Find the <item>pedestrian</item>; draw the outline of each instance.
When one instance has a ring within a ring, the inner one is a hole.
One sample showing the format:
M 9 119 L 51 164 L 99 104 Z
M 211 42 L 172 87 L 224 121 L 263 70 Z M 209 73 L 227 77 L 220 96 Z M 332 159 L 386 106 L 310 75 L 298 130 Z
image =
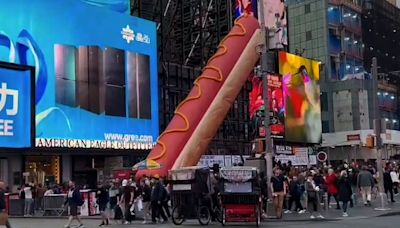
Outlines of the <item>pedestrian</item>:
M 69 181 L 69 189 L 67 199 L 65 203 L 64 202 L 64 206 L 67 205 L 69 206 L 69 216 L 67 224 L 63 227 L 67 228 L 71 228 L 71 224 L 75 218 L 79 224 L 77 228 L 83 228 L 85 227 L 82 222 L 79 216 L 78 215 L 78 207 L 82 206 L 84 202 L 81 195 L 80 191 L 76 186 L 74 181 Z
M 270 183 L 271 181 L 271 186 L 270 186 L 272 194 L 274 207 L 275 207 L 276 215 L 278 219 L 281 219 L 283 214 L 283 203 L 286 193 L 286 184 L 284 178 L 281 174 L 281 170 L 280 168 L 276 168 L 273 173 L 275 174 L 271 177 Z
M 109 198 L 110 212 L 112 212 L 112 216 L 111 215 L 109 215 L 114 218 L 115 216 L 115 208 L 119 201 L 118 196 L 119 198 L 119 190 L 114 181 L 112 181 L 110 185 L 109 191 Z
M 155 175 L 153 178 L 153 186 L 151 196 L 152 217 L 152 223 L 156 223 L 157 222 L 156 217 L 161 216 L 163 220 L 163 224 L 164 223 L 168 222 L 168 219 L 165 214 L 163 208 L 162 204 L 163 200 L 163 196 L 165 189 L 161 182 L 159 180 L 159 175 Z
M 27 184 L 23 189 L 25 197 L 24 204 L 24 216 L 30 216 L 32 215 L 33 199 L 32 189 L 31 185 Z
M 375 180 L 372 174 L 366 166 L 363 166 L 362 169 L 358 175 L 357 181 L 357 185 L 361 193 L 363 201 L 365 206 L 371 206 L 371 194 L 372 188 L 374 185 Z
M 343 213 L 343 217 L 347 217 L 348 215 L 347 211 L 348 207 L 348 204 L 351 199 L 352 193 L 351 183 L 348 177 L 347 171 L 343 170 L 344 171 L 341 171 L 340 177 L 338 181 L 338 200 L 343 203 L 342 204 Z
M 142 185 L 143 183 L 142 194 L 143 211 L 143 215 L 144 219 L 143 224 L 146 224 L 150 222 L 150 210 L 151 194 L 151 190 L 150 181 L 147 177 L 143 180 Z
M 350 207 L 355 206 L 357 205 L 358 201 L 358 195 L 359 191 L 357 185 L 358 173 L 358 169 L 357 171 L 356 167 L 353 167 L 349 169 L 348 177 L 350 181 L 352 189 L 352 199 L 350 203 Z
M 318 200 L 320 188 L 317 186 L 316 185 L 313 179 L 313 175 L 309 174 L 311 175 L 308 175 L 307 180 L 305 183 L 305 189 L 307 193 L 307 202 L 308 206 L 307 207 L 310 212 L 311 214 L 310 218 L 312 219 L 319 218 L 323 219 L 324 217 L 319 213 L 319 209 Z M 311 209 L 311 205 L 313 210 L 314 211 L 310 211 Z
M 6 205 L 5 196 L 6 190 L 4 182 L 0 181 L 0 226 L 6 225 L 6 228 L 11 228 L 11 226 L 8 219 L 8 215 L 6 209 Z
M 337 205 L 336 209 L 340 210 L 341 209 L 340 206 L 337 196 L 338 192 L 337 186 L 338 180 L 337 176 L 334 171 L 332 168 L 328 169 L 328 174 L 326 178 L 327 191 L 328 195 L 328 204 L 330 208 L 330 201 L 332 196 L 335 200 Z
M 301 196 L 302 196 L 305 190 L 304 187 L 304 185 L 300 185 L 299 180 L 298 182 L 297 176 L 293 176 L 292 179 L 289 184 L 289 195 L 290 193 L 288 209 L 290 211 L 292 207 L 293 201 L 295 204 L 295 211 L 301 214 L 306 212 L 303 207 L 300 200 L 301 200 Z
M 400 181 L 399 178 L 399 174 L 395 166 L 392 168 L 392 172 L 391 170 L 390 174 L 393 184 L 393 191 L 396 196 L 400 193 L 399 192 L 398 190 Z
M 52 188 L 48 187 L 47 188 L 47 189 L 44 194 L 44 196 L 49 196 L 53 194 L 54 194 L 54 192 Z
M 394 199 L 393 188 L 394 187 L 393 182 L 390 174 L 391 168 L 389 167 L 385 167 L 385 171 L 383 175 L 384 187 L 385 194 L 387 195 L 389 202 L 389 197 L 388 193 L 390 193 L 390 200 L 393 204 L 395 201 Z
M 163 198 L 162 205 L 163 209 L 165 212 L 167 217 L 169 218 L 171 217 L 170 208 L 169 210 L 170 193 L 170 185 L 165 182 L 166 178 L 162 178 L 160 181 L 162 184 L 164 188 L 163 193 L 162 200 Z
M 102 221 L 100 225 L 99 224 L 100 227 L 106 225 L 107 227 L 110 223 L 109 222 L 109 215 L 107 210 L 107 206 L 110 200 L 109 195 L 108 188 L 103 184 L 99 184 L 98 189 L 96 194 L 97 202 L 99 209 Z
M 40 183 L 36 189 L 36 210 L 44 211 L 43 210 L 43 202 L 44 194 L 46 190 L 41 183 Z
M 124 220 L 125 220 L 124 224 L 129 224 L 132 222 L 131 215 L 131 208 L 133 204 L 134 200 L 134 193 L 132 188 L 131 185 L 127 179 L 124 179 L 122 182 L 122 191 L 121 198 L 119 204 L 121 208 L 124 212 Z
M 264 172 L 260 172 L 260 187 L 262 203 L 262 210 L 263 214 L 267 211 L 268 193 L 268 189 L 267 180 L 265 175 Z M 218 201 L 214 200 L 216 204 L 216 202 Z M 216 195 L 215 193 L 214 195 Z M 218 199 L 217 197 L 216 199 Z

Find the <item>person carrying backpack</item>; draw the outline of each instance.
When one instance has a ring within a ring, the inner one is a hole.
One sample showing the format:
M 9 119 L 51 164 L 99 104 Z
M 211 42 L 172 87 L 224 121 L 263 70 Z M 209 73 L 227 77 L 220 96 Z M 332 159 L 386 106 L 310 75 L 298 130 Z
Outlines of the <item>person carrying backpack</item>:
M 78 207 L 82 206 L 84 202 L 82 198 L 82 196 L 78 188 L 76 188 L 75 183 L 74 181 L 69 181 L 69 189 L 67 199 L 64 205 L 68 204 L 69 208 L 69 216 L 68 223 L 63 227 L 68 228 L 70 228 L 73 221 L 75 218 L 79 224 L 77 228 L 83 228 L 85 227 L 82 222 L 79 216 L 78 215 Z

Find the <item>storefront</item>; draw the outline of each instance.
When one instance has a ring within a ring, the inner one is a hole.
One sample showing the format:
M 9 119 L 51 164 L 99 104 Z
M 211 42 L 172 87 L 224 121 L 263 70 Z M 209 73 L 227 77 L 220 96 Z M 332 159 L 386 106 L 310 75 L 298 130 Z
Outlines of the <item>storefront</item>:
M 61 179 L 61 157 L 57 155 L 51 155 L 47 156 L 24 156 L 24 170 L 23 175 L 25 183 L 33 183 L 36 185 L 40 184 L 43 186 L 51 186 L 55 184 L 60 183 Z
M 0 9 L 0 18 L 6 18 L 0 21 L 0 60 L 8 63 L 0 65 L 0 81 L 1 99 L 7 98 L 5 105 L 0 105 L 0 177 L 14 191 L 24 183 L 31 183 L 47 185 L 59 184 L 74 179 L 81 184 L 93 187 L 111 177 L 113 170 L 130 166 L 144 158 L 154 145 L 159 133 L 156 24 L 136 17 L 107 10 L 79 1 L 72 2 L 65 0 L 56 1 L 38 0 L 31 4 L 21 0 L 8 1 L 0 0 L 7 5 L 7 9 Z M 93 27 L 93 23 L 103 25 Z M 74 17 L 69 16 L 73 11 Z M 62 14 L 54 12 L 68 12 Z M 42 12 L 53 12 L 48 14 Z

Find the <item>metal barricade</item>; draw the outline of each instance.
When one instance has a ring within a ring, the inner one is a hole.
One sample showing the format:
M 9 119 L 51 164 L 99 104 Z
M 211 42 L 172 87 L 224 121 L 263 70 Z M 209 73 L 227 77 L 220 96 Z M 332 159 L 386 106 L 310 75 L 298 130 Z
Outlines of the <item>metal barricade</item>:
M 23 216 L 24 214 L 24 199 L 19 199 L 19 196 L 18 198 L 10 199 L 9 202 L 9 215 L 12 216 Z
M 52 215 L 61 216 L 66 212 L 66 208 L 64 205 L 66 198 L 66 194 L 51 194 L 43 197 L 43 206 L 45 215 Z

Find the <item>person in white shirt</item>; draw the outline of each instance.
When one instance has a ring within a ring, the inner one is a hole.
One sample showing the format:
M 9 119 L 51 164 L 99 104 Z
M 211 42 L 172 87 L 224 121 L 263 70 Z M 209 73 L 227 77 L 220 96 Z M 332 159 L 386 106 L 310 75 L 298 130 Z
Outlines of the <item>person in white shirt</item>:
M 28 183 L 23 189 L 23 190 L 25 194 L 25 198 L 24 213 L 25 216 L 29 216 L 32 215 L 32 211 L 33 199 L 32 192 L 32 188 Z
M 52 194 L 54 194 L 53 188 L 52 190 L 50 187 L 48 187 L 44 194 L 44 196 L 48 196 Z
M 398 195 L 399 193 L 398 189 L 400 181 L 399 178 L 399 174 L 394 167 L 391 172 L 390 173 L 390 174 L 393 184 L 394 191 L 395 195 Z

